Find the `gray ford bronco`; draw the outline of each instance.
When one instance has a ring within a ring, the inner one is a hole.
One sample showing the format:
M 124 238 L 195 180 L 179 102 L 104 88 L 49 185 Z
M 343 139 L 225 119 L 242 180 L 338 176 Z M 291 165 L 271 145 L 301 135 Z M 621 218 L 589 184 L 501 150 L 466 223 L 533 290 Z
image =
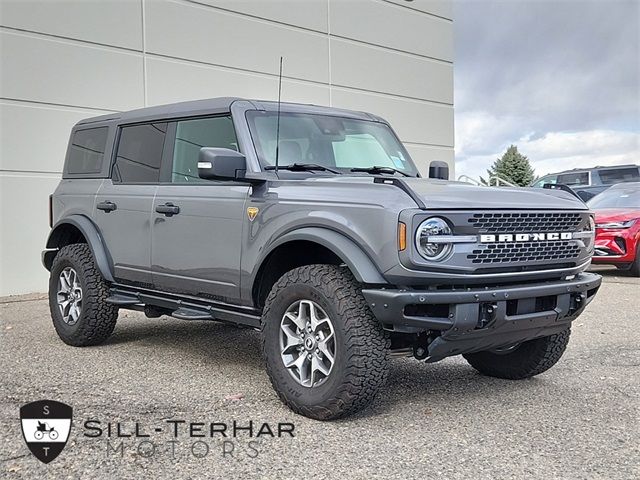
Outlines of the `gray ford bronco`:
M 317 419 L 334 419 L 364 408 L 384 384 L 389 356 L 402 355 L 431 363 L 460 353 L 480 374 L 518 380 L 542 373 L 557 362 L 568 344 L 571 322 L 581 314 L 600 286 L 600 277 L 587 271 L 594 245 L 594 220 L 584 203 L 566 191 L 494 188 L 423 178 L 386 120 L 370 114 L 315 106 L 224 98 L 161 106 L 82 120 L 72 130 L 62 179 L 50 201 L 51 230 L 42 259 L 50 273 L 49 298 L 54 327 L 64 343 L 78 347 L 103 343 L 114 331 L 119 309 L 140 310 L 150 317 L 169 315 L 180 319 L 222 321 L 261 330 L 266 369 L 277 395 L 295 412 Z

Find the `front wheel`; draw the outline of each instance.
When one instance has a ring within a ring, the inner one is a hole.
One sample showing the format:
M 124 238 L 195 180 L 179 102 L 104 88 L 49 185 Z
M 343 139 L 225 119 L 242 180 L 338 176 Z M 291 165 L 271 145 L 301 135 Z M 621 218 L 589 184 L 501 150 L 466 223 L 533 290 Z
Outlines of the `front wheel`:
M 291 270 L 278 280 L 267 298 L 263 316 L 262 333 L 267 372 L 274 388 L 282 401 L 297 413 L 319 420 L 330 420 L 356 412 L 369 404 L 386 380 L 389 338 L 368 308 L 356 281 L 347 269 L 331 265 L 309 265 Z
M 508 348 L 490 351 L 485 351 L 463 355 L 470 365 L 484 375 L 500 378 L 517 380 L 531 377 L 546 371 L 558 362 L 565 350 L 570 336 L 570 328 L 567 328 L 559 333 L 521 343 Z

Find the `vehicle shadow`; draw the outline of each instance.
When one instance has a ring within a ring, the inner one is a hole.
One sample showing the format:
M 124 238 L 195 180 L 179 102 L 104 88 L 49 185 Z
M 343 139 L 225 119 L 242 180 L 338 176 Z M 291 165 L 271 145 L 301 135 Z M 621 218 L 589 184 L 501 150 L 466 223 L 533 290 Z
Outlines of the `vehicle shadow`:
M 201 321 L 192 322 L 166 318 L 148 320 L 143 318 L 127 318 L 116 329 L 113 336 L 105 345 L 114 346 L 127 344 L 128 350 L 133 345 L 138 345 L 167 353 L 178 350 L 184 367 L 190 361 L 203 362 L 213 368 L 223 368 L 228 365 L 233 374 L 246 377 L 237 379 L 240 383 L 265 381 L 266 377 L 261 353 L 259 332 L 221 323 Z M 453 359 L 433 364 L 426 364 L 411 358 L 392 358 L 387 382 L 380 392 L 372 407 L 344 420 L 346 422 L 360 418 L 382 415 L 404 404 L 417 404 L 428 414 L 430 409 L 449 402 L 454 398 L 463 398 L 467 401 L 480 399 L 484 402 L 498 402 L 516 387 L 520 390 L 537 388 L 545 380 L 533 379 L 516 382 L 486 377 L 479 374 L 465 362 Z M 242 364 L 242 369 L 231 369 L 232 365 Z

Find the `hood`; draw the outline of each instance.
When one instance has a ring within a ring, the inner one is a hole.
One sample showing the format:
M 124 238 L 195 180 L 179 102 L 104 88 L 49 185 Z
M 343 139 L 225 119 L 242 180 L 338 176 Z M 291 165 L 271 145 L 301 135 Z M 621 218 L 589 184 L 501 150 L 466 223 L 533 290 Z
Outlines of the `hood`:
M 640 209 L 635 209 L 629 208 L 625 209 L 617 208 L 611 208 L 607 209 L 594 210 L 596 223 L 623 222 L 631 220 L 640 218 Z
M 537 188 L 524 187 L 520 188 L 476 186 L 468 183 L 419 178 L 401 178 L 405 183 L 421 198 L 428 209 L 537 209 L 557 209 L 584 210 L 589 209 L 583 202 L 569 193 L 559 190 L 548 190 Z

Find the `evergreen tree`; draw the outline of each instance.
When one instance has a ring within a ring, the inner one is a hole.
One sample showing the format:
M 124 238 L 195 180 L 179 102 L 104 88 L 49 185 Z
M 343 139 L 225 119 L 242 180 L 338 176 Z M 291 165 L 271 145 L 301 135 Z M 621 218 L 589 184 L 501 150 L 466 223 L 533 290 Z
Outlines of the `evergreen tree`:
M 531 184 L 535 178 L 535 174 L 533 169 L 530 164 L 528 157 L 518 152 L 517 146 L 511 145 L 503 155 L 495 161 L 489 170 L 487 170 L 489 177 L 497 176 L 518 186 L 527 186 Z M 482 177 L 481 178 L 482 183 L 487 183 Z

